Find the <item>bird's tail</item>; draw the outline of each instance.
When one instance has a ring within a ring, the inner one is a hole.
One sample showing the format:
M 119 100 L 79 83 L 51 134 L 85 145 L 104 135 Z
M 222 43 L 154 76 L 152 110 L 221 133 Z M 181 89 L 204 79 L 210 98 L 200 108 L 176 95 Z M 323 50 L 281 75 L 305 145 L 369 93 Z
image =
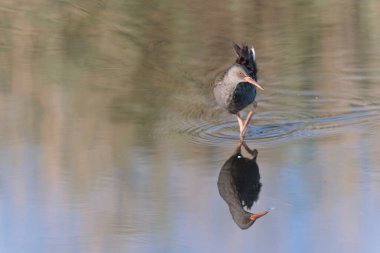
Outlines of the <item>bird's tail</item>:
M 257 81 L 257 71 L 258 71 L 255 59 L 255 52 L 254 47 L 250 48 L 245 44 L 243 44 L 241 48 L 237 43 L 233 43 L 233 46 L 235 51 L 237 55 L 236 63 L 244 66 L 248 70 L 248 74 Z

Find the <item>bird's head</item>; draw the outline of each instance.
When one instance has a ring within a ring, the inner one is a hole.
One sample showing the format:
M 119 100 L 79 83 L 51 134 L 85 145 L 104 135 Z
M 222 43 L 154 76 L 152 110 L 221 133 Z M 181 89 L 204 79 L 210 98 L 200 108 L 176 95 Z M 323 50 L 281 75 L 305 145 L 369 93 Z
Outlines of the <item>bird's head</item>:
M 233 214 L 233 218 L 236 224 L 242 229 L 247 229 L 253 225 L 257 219 L 258 219 L 269 213 L 270 210 L 268 210 L 257 214 L 253 214 L 246 211 L 244 216 L 240 216 L 235 213 L 235 217 Z
M 250 83 L 261 90 L 264 90 L 264 88 L 259 84 L 251 77 L 248 75 L 247 71 L 243 66 L 235 64 L 230 68 L 228 70 L 226 74 L 226 75 L 231 82 L 235 83 L 246 82 Z

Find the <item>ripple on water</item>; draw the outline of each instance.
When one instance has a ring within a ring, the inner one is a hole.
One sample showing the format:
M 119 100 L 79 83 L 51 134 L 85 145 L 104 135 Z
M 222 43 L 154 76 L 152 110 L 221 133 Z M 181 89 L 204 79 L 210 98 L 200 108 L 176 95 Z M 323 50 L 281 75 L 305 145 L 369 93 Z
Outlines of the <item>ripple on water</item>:
M 239 131 L 238 126 L 236 121 L 220 121 L 218 122 L 211 122 L 192 126 L 183 130 L 190 138 L 193 142 L 213 144 L 229 142 L 234 143 L 239 139 Z M 297 131 L 297 127 L 296 124 L 277 125 L 272 124 L 267 126 L 263 125 L 256 124 L 250 126 L 249 130 L 246 135 L 246 139 L 256 140 L 262 142 L 270 142 L 275 140 L 279 140 L 291 135 L 295 131 Z
M 246 135 L 246 139 L 260 143 L 281 142 L 294 138 L 315 136 L 334 135 L 345 131 L 349 128 L 357 126 L 367 126 L 380 125 L 380 106 L 364 107 L 352 108 L 351 112 L 340 112 L 314 111 L 314 113 L 296 112 L 278 112 L 274 113 L 266 112 L 257 113 L 254 117 Z M 230 142 L 235 143 L 239 138 L 239 134 L 238 125 L 234 117 L 226 115 L 225 113 L 212 113 L 213 116 L 208 116 L 203 114 L 196 117 L 194 112 L 186 116 L 185 120 L 176 125 L 180 128 L 180 132 L 186 134 L 190 139 L 190 141 L 197 143 L 214 144 Z
M 316 91 L 294 91 L 289 89 L 279 90 L 274 93 L 266 93 L 266 97 L 260 100 L 258 112 L 254 116 L 246 135 L 246 139 L 260 143 L 282 142 L 290 139 L 314 136 L 336 135 L 350 130 L 371 132 L 380 125 L 380 105 L 375 94 L 358 95 L 354 92 L 344 92 L 323 96 Z M 185 100 L 178 101 L 176 111 L 171 108 L 161 126 L 155 129 L 157 136 L 168 136 L 175 132 L 180 133 L 188 138 L 191 142 L 215 145 L 222 143 L 236 143 L 239 138 L 239 128 L 235 118 L 207 100 L 194 100 L 193 96 L 185 96 Z

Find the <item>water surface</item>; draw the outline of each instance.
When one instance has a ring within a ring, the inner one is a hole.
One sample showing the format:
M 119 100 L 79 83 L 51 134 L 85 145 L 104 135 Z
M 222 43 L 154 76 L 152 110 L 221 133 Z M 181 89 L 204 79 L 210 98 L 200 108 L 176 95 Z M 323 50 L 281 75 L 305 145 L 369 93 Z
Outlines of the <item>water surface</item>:
M 379 19 L 380 5 L 375 1 L 244 1 L 40 1 L 3 1 L 0 5 L 0 177 L 0 252 L 326 252 L 379 252 L 380 228 L 380 156 L 380 73 L 380 36 Z M 217 185 L 218 176 L 223 163 L 234 153 L 238 140 L 238 126 L 233 117 L 217 107 L 213 99 L 210 85 L 217 74 L 234 61 L 231 41 L 252 43 L 256 49 L 260 81 L 267 90 L 258 94 L 258 108 L 247 135 L 247 145 L 257 150 L 262 186 L 259 199 L 250 210 L 256 212 L 272 207 L 276 208 L 247 230 L 241 230 L 233 221 L 227 205 L 219 195 Z

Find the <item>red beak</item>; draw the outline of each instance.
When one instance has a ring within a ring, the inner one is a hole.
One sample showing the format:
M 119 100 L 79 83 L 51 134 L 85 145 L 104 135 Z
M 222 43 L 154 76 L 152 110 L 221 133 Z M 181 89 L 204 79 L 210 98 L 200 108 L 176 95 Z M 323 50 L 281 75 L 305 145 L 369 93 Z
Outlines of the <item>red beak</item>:
M 251 220 L 255 220 L 262 217 L 263 216 L 269 213 L 269 210 L 256 214 L 252 214 L 249 219 Z
M 250 77 L 248 77 L 248 76 L 244 78 L 245 81 L 250 83 L 257 87 L 258 88 L 262 90 L 264 90 L 264 88 Z

